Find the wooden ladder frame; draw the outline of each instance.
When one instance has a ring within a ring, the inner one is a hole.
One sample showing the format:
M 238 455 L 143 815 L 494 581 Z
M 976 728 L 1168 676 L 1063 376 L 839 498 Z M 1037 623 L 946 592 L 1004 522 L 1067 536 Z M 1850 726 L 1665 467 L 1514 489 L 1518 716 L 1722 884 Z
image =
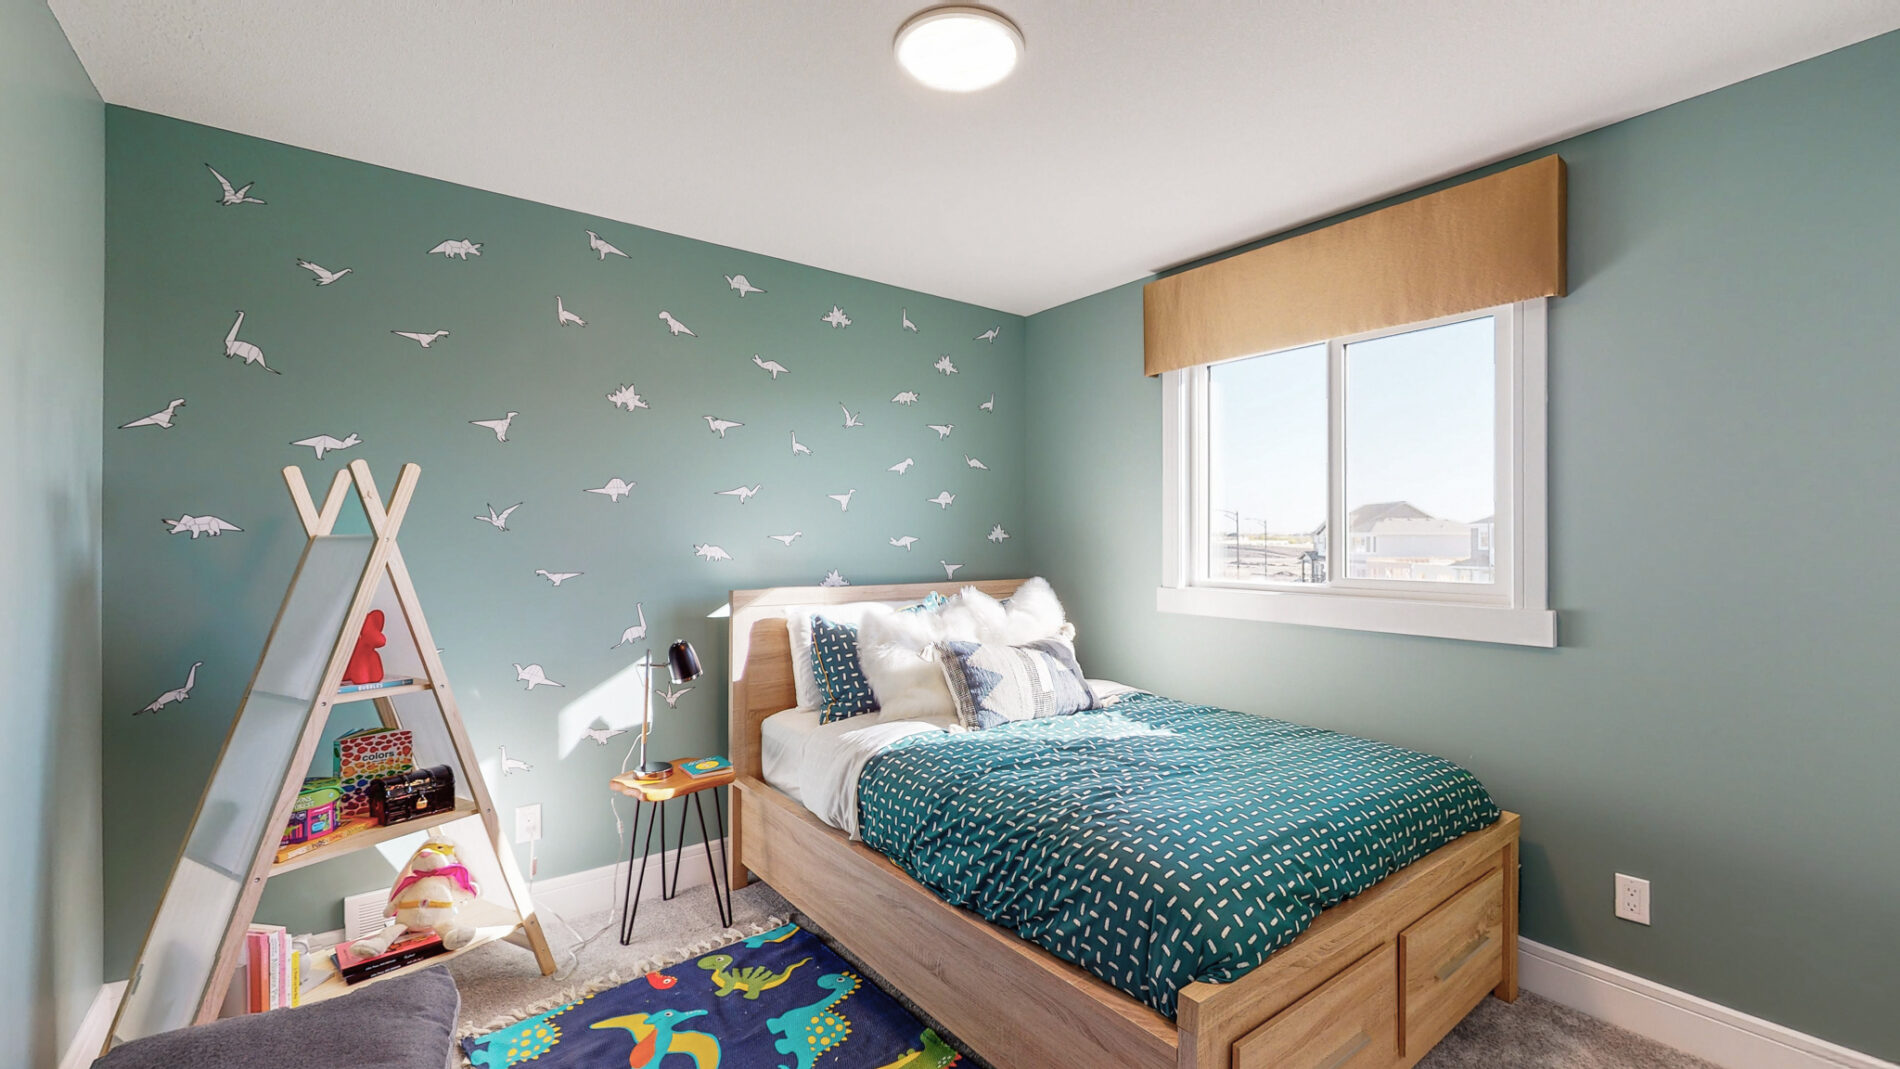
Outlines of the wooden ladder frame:
M 337 472 L 320 507 L 313 498 L 300 468 L 286 466 L 282 473 L 308 541 L 296 572 L 300 576 L 312 545 L 332 534 L 353 485 L 375 540 L 332 649 L 298 741 L 224 933 L 192 1023 L 205 1024 L 217 1018 L 228 986 L 245 949 L 245 936 L 273 867 L 283 831 L 330 716 L 363 623 L 382 584 L 387 581 L 423 665 L 427 683 L 417 689 L 433 695 L 465 781 L 457 787 L 468 791 L 478 815 L 520 925 L 509 938 L 530 948 L 543 975 L 553 974 L 557 965 L 500 821 L 401 551 L 395 539 L 414 495 L 421 468 L 413 462 L 403 465 L 388 504 L 384 504 L 367 463 L 359 458 Z M 239 707 L 245 709 L 284 617 L 281 607 Z M 402 726 L 393 701 L 381 695 L 373 699 L 380 721 L 388 729 Z M 235 716 L 218 757 L 221 765 L 239 725 Z M 149 929 L 133 968 L 137 977 L 153 936 Z M 188 831 L 172 870 L 175 879 L 192 834 Z M 108 1049 L 118 1031 L 125 1004 L 123 999 L 107 1041 Z M 212 785 L 209 779 L 191 826 L 196 827 Z M 339 848 L 333 857 L 375 844 L 368 840 L 357 847 Z

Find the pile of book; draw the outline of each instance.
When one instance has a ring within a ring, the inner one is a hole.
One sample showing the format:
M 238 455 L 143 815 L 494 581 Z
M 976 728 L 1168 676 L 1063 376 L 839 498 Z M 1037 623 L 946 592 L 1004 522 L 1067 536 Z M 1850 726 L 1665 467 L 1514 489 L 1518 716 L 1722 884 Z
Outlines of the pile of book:
M 292 944 L 290 933 L 281 925 L 251 924 L 247 929 L 245 966 L 240 976 L 245 985 L 245 1012 L 252 1013 L 300 1005 L 301 1001 L 301 954 Z
M 380 954 L 359 952 L 357 946 L 362 940 L 339 943 L 334 950 L 338 969 L 347 984 L 354 984 L 444 953 L 446 949 L 438 935 L 431 931 L 405 934 Z

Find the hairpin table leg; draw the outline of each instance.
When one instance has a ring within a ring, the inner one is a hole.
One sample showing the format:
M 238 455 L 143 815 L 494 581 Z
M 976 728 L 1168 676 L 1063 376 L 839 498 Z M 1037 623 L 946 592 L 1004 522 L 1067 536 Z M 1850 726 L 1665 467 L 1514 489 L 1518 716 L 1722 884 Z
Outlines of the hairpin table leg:
M 723 891 L 721 868 L 713 861 L 711 838 L 704 818 L 703 805 L 700 800 L 700 792 L 695 792 L 692 798 L 702 832 L 702 844 L 704 848 L 716 904 L 722 925 L 728 928 L 732 927 L 732 906 L 730 898 L 729 878 L 726 878 Z M 715 791 L 715 808 L 719 814 L 722 837 L 724 832 L 723 814 Z M 723 858 L 724 846 L 722 838 L 721 853 Z
M 663 900 L 670 901 L 675 895 L 682 865 L 681 865 L 687 822 L 687 812 L 683 797 L 680 801 L 680 816 L 678 833 L 674 850 L 673 870 L 671 880 L 664 889 Z M 664 840 L 664 829 L 661 836 Z
M 623 892 L 621 915 L 620 941 L 623 946 L 631 943 L 633 930 L 643 889 L 655 826 L 659 825 L 660 839 L 661 888 L 665 889 L 667 879 L 665 833 L 661 803 L 649 803 L 642 799 L 636 799 L 635 830 L 629 841 L 628 869 Z M 639 848 L 639 875 L 636 883 L 634 874 L 634 849 Z M 644 843 L 639 832 L 642 814 L 648 816 Z M 649 804 L 653 810 L 647 812 Z

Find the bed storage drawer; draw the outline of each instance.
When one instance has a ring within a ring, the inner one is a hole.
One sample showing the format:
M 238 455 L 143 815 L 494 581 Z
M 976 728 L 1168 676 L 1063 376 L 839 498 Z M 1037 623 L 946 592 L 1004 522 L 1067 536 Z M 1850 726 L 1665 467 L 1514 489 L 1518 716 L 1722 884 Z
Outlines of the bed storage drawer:
M 1379 947 L 1234 1043 L 1232 1069 L 1372 1069 L 1392 1065 L 1398 1053 L 1397 961 L 1395 948 L 1389 943 Z
M 1503 977 L 1504 929 L 1504 879 L 1501 870 L 1493 869 L 1402 932 L 1399 939 L 1403 989 L 1404 1049 L 1408 1056 L 1422 1055 L 1448 1033 Z

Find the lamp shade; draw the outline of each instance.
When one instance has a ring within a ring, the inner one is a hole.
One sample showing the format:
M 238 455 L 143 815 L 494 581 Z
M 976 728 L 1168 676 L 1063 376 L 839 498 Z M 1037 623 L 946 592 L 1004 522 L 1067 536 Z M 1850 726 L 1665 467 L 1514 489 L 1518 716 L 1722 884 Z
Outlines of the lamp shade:
M 675 640 L 668 648 L 668 664 L 671 681 L 676 685 L 690 682 L 698 678 L 702 673 L 701 663 L 692 645 L 687 640 Z

